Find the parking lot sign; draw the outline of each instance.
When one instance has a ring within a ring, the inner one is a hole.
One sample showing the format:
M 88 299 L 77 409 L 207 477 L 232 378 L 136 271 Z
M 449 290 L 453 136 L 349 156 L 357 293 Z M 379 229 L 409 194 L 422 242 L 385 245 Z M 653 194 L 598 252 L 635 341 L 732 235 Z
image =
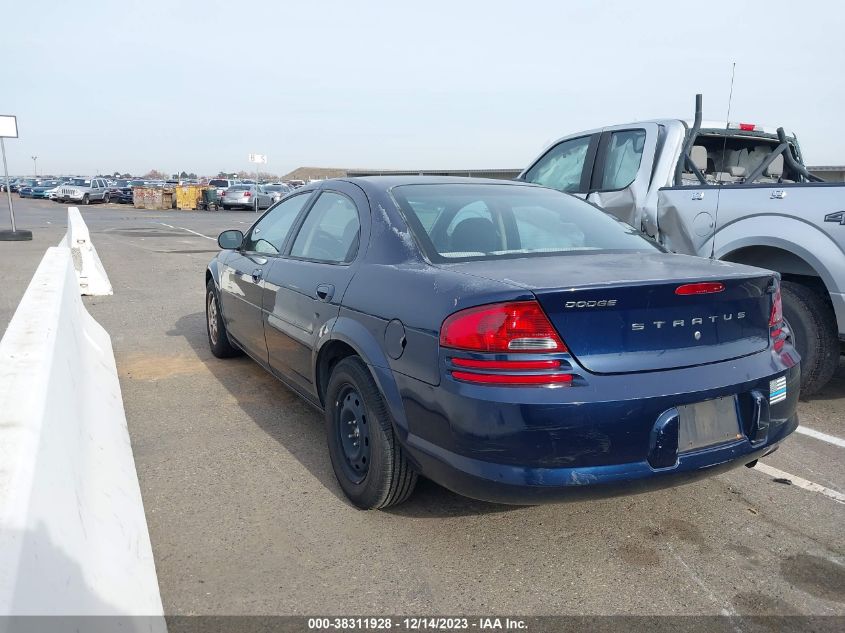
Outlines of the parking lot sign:
M 0 137 L 9 138 L 17 138 L 18 136 L 16 116 L 12 115 L 0 115 Z
M 24 241 L 33 239 L 31 231 L 23 230 L 17 230 L 15 224 L 15 220 L 12 202 L 5 149 L 4 138 L 18 138 L 18 133 L 16 115 L 0 115 L 0 150 L 4 169 L 5 185 L 11 221 L 11 231 L 7 230 L 0 230 L 0 241 Z
M 259 154 L 249 154 L 249 162 L 257 164 L 267 164 L 267 155 Z

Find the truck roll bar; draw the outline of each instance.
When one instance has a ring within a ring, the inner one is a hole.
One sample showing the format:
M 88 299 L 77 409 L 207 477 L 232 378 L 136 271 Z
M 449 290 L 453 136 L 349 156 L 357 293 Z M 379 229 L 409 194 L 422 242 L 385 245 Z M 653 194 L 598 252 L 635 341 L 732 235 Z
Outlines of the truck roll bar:
M 825 182 L 823 179 L 808 172 L 805 166 L 797 162 L 788 146 L 787 138 L 783 127 L 778 127 L 777 132 L 778 138 L 781 144 L 787 144 L 787 149 L 783 153 L 785 162 L 789 168 L 797 172 L 806 179 L 811 182 Z
M 703 116 L 703 111 L 702 107 L 703 99 L 701 92 L 695 97 L 695 115 L 692 128 L 688 132 L 687 139 L 683 147 L 681 157 L 676 166 L 675 177 L 675 184 L 679 186 L 682 184 L 682 175 L 684 167 L 689 168 L 703 185 L 707 184 L 704 176 L 691 159 L 690 155 L 690 151 L 694 144 L 700 130 Z

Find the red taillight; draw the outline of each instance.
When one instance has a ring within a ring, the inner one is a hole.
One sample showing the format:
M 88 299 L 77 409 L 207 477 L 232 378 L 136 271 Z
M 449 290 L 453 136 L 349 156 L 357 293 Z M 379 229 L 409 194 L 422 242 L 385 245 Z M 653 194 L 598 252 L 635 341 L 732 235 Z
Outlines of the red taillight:
M 739 128 L 740 130 L 747 131 L 751 131 L 755 130 L 755 124 L 745 123 L 740 123 Z
M 699 283 L 687 284 L 677 287 L 675 291 L 675 295 L 694 295 L 723 292 L 725 288 L 724 284 L 719 282 L 706 282 L 704 283 Z
M 777 352 L 781 352 L 785 344 L 786 335 L 783 329 L 783 322 L 782 299 L 779 282 L 773 295 L 773 302 L 769 320 L 770 334 L 773 341 L 773 349 Z
M 559 360 L 547 360 L 513 361 L 507 360 L 503 361 L 493 360 L 484 360 L 457 358 L 452 358 L 451 361 L 456 367 L 471 369 L 502 370 L 513 370 L 517 371 L 534 370 L 555 369 L 559 368 L 561 364 Z
M 568 374 L 486 374 L 457 371 L 453 371 L 452 376 L 457 380 L 468 382 L 483 384 L 516 385 L 536 385 L 567 384 L 571 383 L 574 375 Z
M 440 336 L 440 346 L 451 348 L 482 352 L 512 353 L 517 352 L 566 352 L 567 348 L 538 303 L 534 300 L 485 305 L 460 311 L 448 317 L 442 325 Z
M 244 197 L 250 197 L 252 195 L 250 191 L 245 191 L 244 193 Z
M 221 197 L 225 196 L 226 195 L 226 191 L 222 191 L 221 193 Z
M 782 300 L 780 286 L 778 285 L 773 297 L 773 302 L 769 324 L 770 328 L 779 328 L 782 324 L 783 319 Z

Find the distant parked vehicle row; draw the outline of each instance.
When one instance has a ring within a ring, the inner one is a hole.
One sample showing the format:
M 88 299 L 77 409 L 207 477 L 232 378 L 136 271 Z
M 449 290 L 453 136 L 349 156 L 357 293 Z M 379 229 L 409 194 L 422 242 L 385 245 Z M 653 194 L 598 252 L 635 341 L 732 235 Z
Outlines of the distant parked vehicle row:
M 219 205 L 225 209 L 244 208 L 256 211 L 269 208 L 300 185 L 298 181 L 257 184 L 254 180 L 238 180 L 223 178 L 214 178 L 207 181 L 189 180 L 157 180 L 97 177 L 30 178 L 11 178 L 8 184 L 9 190 L 23 198 L 42 198 L 64 203 L 73 202 L 86 205 L 96 201 L 129 204 L 134 203 L 134 187 L 173 187 L 184 184 L 208 185 L 215 188 Z M 0 191 L 5 191 L 8 185 L 3 180 L 0 184 Z

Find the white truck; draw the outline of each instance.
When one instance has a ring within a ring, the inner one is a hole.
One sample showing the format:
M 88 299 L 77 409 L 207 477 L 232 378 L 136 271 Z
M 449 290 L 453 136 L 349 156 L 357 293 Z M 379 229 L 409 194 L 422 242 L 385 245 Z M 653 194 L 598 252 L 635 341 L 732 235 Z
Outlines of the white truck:
M 549 145 L 518 178 L 575 194 L 615 215 L 671 251 L 758 266 L 781 272 L 785 321 L 802 359 L 802 393 L 813 394 L 828 382 L 838 366 L 845 339 L 845 183 L 827 183 L 809 173 L 804 165 L 796 135 L 750 123 L 702 122 L 701 97 L 697 95 L 695 120 L 665 119 L 610 126 L 568 135 Z

